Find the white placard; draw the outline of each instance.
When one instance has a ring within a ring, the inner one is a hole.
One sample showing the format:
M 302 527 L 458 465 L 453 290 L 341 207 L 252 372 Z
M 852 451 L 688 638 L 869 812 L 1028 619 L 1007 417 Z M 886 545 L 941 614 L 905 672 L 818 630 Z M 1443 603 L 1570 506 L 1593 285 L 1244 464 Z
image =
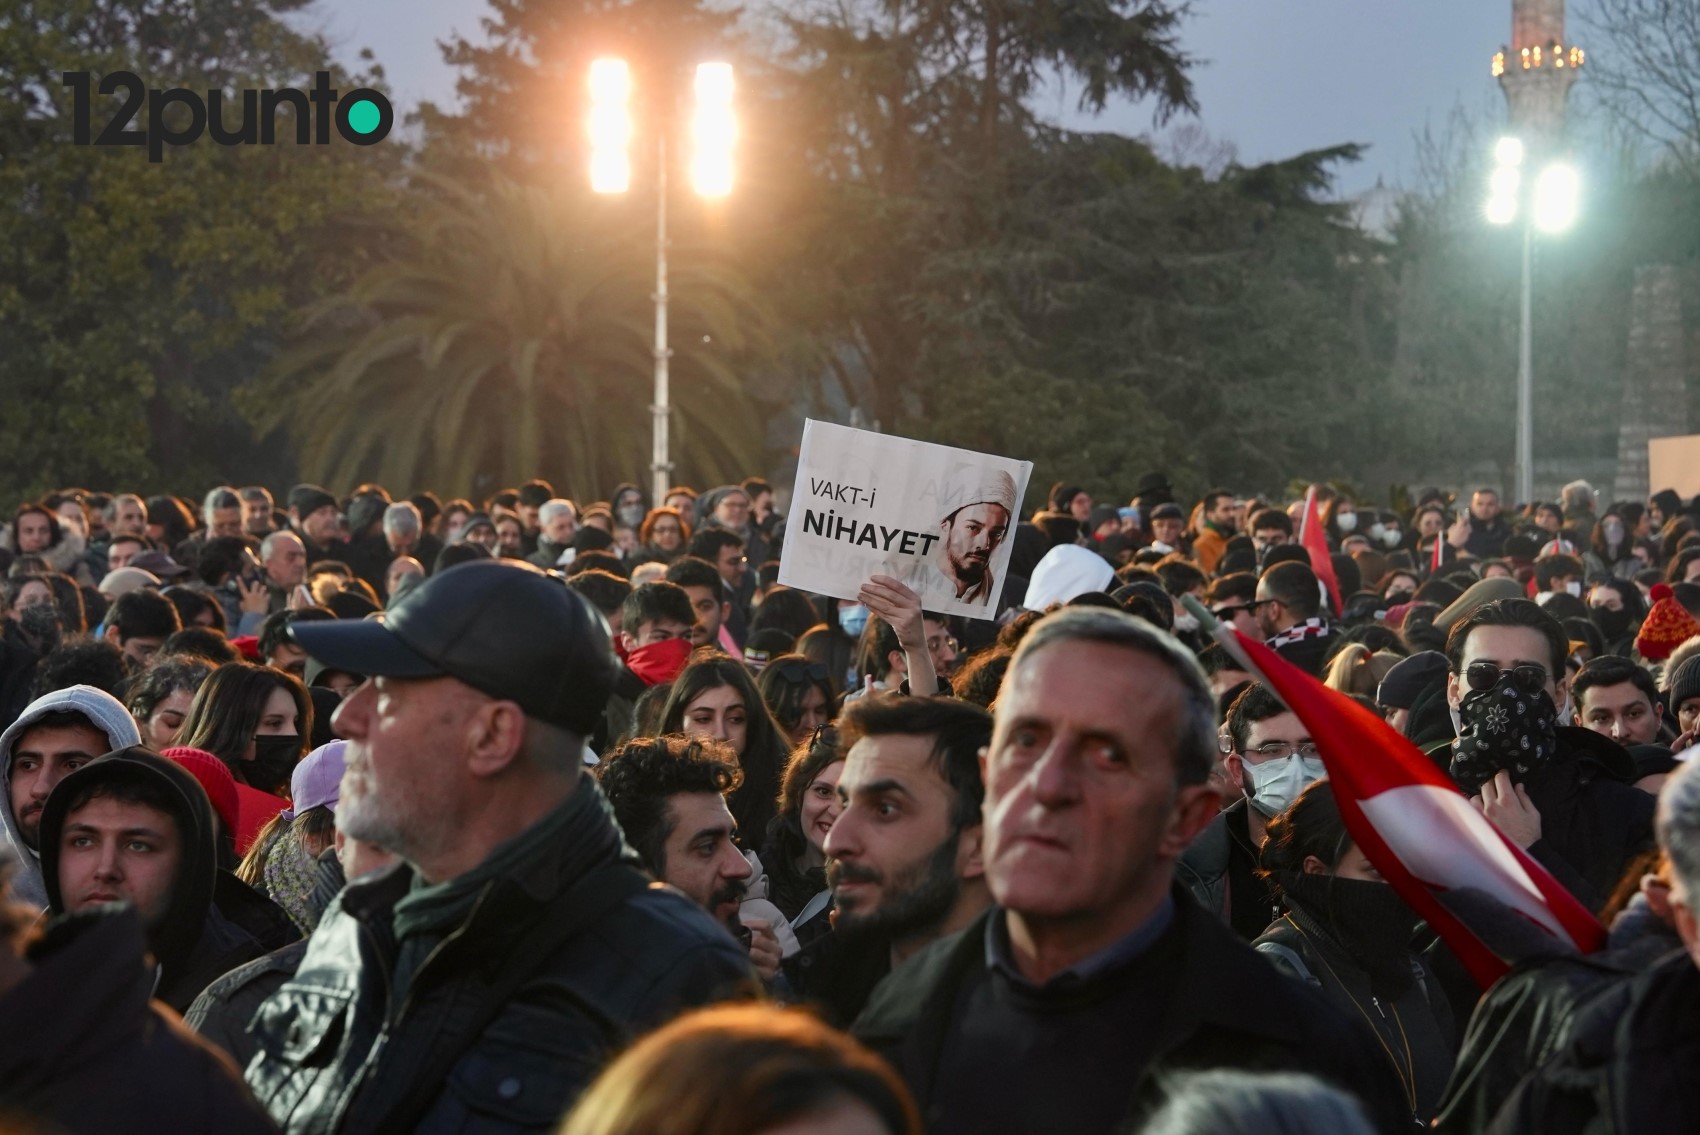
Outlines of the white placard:
M 1651 493 L 1672 488 L 1686 500 L 1700 493 L 1700 436 L 1688 435 L 1649 439 L 1649 483 Z
M 898 578 L 921 595 L 925 610 L 990 620 L 996 613 L 1032 463 L 810 420 L 805 425 L 777 580 L 782 584 L 841 598 L 855 598 L 861 585 L 876 573 Z

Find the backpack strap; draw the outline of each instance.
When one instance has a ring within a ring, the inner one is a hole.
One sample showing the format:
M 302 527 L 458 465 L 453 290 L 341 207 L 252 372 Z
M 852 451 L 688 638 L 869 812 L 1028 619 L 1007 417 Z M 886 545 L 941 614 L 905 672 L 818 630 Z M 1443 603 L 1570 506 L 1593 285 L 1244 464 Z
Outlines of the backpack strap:
M 628 864 L 617 862 L 598 869 L 572 886 L 550 912 L 549 922 L 535 926 L 516 954 L 505 963 L 498 980 L 459 1028 L 445 1031 L 433 1044 L 429 1058 L 411 1077 L 418 1085 L 441 1085 L 460 1058 L 504 1010 L 516 994 L 560 947 L 651 886 L 653 880 Z M 436 1100 L 438 1092 L 426 1090 L 412 1092 L 378 1124 L 378 1131 L 401 1133 L 414 1131 Z M 624 1035 L 623 1027 L 588 1002 L 578 1003 L 603 1033 L 617 1038 Z

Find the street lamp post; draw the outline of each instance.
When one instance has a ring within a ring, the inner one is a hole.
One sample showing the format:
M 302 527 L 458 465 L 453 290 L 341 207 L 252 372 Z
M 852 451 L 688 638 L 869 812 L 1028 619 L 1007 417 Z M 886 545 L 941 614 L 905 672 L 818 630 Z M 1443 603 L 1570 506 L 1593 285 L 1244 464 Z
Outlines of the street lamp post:
M 673 479 L 670 454 L 670 390 L 668 328 L 668 267 L 667 263 L 668 133 L 670 115 L 657 115 L 656 187 L 657 205 L 653 399 L 652 504 L 660 506 Z M 695 108 L 692 120 L 692 186 L 699 197 L 722 198 L 731 192 L 733 176 L 732 148 L 737 132 L 732 109 L 733 73 L 730 63 L 705 63 L 697 65 L 694 84 Z M 590 125 L 592 190 L 599 193 L 624 193 L 629 189 L 631 168 L 628 152 L 632 134 L 630 69 L 623 59 L 598 59 L 590 67 L 591 108 Z
M 1532 417 L 1532 339 L 1533 237 L 1535 229 L 1551 234 L 1561 233 L 1574 223 L 1578 210 L 1581 183 L 1574 167 L 1563 161 L 1550 162 L 1533 181 L 1532 193 L 1526 190 L 1523 169 L 1526 156 L 1524 142 L 1514 137 L 1503 137 L 1495 144 L 1495 162 L 1485 214 L 1490 223 L 1503 226 L 1522 219 L 1520 322 L 1516 436 L 1516 500 L 1524 505 L 1533 500 Z

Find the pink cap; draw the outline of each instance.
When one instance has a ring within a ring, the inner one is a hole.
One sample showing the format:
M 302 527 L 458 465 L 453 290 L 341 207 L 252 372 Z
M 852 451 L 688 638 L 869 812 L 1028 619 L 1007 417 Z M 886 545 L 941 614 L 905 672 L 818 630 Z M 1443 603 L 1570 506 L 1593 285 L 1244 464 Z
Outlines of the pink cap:
M 292 808 L 295 814 L 299 815 L 314 807 L 325 806 L 334 813 L 338 799 L 340 783 L 345 768 L 347 741 L 338 739 L 314 749 L 299 761 L 294 770 L 291 784 Z

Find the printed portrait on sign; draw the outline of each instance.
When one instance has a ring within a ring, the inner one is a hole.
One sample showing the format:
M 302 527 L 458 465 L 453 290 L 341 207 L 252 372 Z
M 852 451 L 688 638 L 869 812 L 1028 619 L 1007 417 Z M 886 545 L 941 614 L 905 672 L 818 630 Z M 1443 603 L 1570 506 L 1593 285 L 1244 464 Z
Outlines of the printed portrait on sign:
M 1014 516 L 1017 489 L 1013 477 L 1001 470 L 983 470 L 965 465 L 953 473 L 953 480 L 943 498 L 950 503 L 963 502 L 940 520 L 941 540 L 932 564 L 941 584 L 960 603 L 987 604 L 998 592 L 992 566 L 994 555 L 1008 535 Z

